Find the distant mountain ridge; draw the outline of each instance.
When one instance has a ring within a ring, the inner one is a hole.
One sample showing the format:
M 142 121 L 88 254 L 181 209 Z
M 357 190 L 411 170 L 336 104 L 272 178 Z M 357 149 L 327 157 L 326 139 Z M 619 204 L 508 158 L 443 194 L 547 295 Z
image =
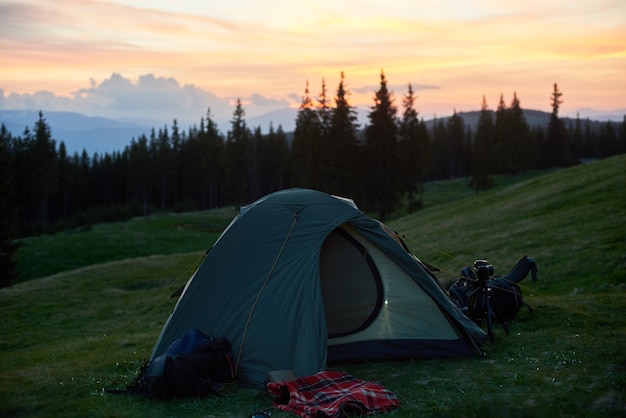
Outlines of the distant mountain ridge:
M 149 136 L 152 129 L 158 130 L 166 126 L 171 128 L 172 121 L 121 119 L 116 119 L 94 116 L 88 116 L 74 112 L 52 111 L 43 111 L 43 116 L 51 129 L 53 139 L 59 142 L 64 142 L 69 156 L 84 150 L 91 156 L 95 153 L 103 154 L 121 151 L 135 139 L 143 135 Z M 271 125 L 275 131 L 280 125 L 285 133 L 294 131 L 298 108 L 282 108 L 258 116 L 245 118 L 247 126 L 252 129 L 260 126 L 264 134 L 268 132 Z M 0 124 L 4 124 L 9 132 L 14 136 L 21 136 L 26 128 L 32 131 L 34 124 L 39 118 L 37 110 L 0 110 Z M 551 113 L 535 110 L 523 110 L 529 126 L 547 126 Z M 475 129 L 481 111 L 458 112 L 465 123 Z M 357 115 L 360 126 L 363 129 L 368 122 L 369 107 L 357 108 Z M 230 120 L 215 120 L 219 130 L 224 134 L 230 129 Z M 194 124 L 199 125 L 200 121 L 192 123 L 183 123 L 179 121 L 179 128 L 184 131 Z M 436 119 L 426 120 L 427 127 L 432 127 Z M 591 124 L 595 127 L 604 122 L 593 120 Z M 566 124 L 573 122 L 574 118 L 564 117 Z M 451 115 L 438 117 L 437 120 L 446 119 Z M 584 122 L 588 119 L 580 117 Z M 610 116 L 616 120 L 615 115 Z
M 549 124 L 551 113 L 542 111 L 534 110 L 522 109 L 526 121 L 531 128 L 539 126 L 544 127 Z M 463 120 L 466 126 L 470 125 L 475 132 L 480 116 L 481 111 L 470 111 L 468 112 L 459 112 L 457 113 Z M 596 129 L 602 124 L 607 122 L 604 120 L 596 120 L 589 119 L 592 129 Z M 560 119 L 564 121 L 566 128 L 571 123 L 575 123 L 576 118 L 560 116 Z M 427 126 L 433 126 L 434 120 L 432 119 L 426 122 Z M 584 125 L 588 119 L 581 117 L 580 120 L 584 127 Z M 446 119 L 450 116 L 447 116 L 439 119 Z M 614 114 L 612 117 L 615 118 Z
M 69 156 L 76 152 L 80 154 L 84 148 L 91 157 L 96 152 L 100 154 L 123 150 L 133 139 L 138 137 L 142 134 L 149 134 L 151 126 L 130 121 L 117 120 L 100 117 L 92 117 L 73 112 L 43 111 L 43 116 L 50 127 L 53 140 L 60 142 L 64 142 Z M 0 110 L 0 120 L 14 136 L 21 136 L 27 127 L 31 132 L 39 117 L 39 111 L 33 110 Z

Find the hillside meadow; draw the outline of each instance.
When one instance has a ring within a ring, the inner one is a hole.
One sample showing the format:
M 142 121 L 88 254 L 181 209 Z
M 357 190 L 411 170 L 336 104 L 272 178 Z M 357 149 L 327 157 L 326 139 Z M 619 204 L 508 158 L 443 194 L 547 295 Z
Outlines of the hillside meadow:
M 626 169 L 626 155 L 561 170 L 497 179 L 498 187 L 477 195 L 467 188 L 467 179 L 426 185 L 425 209 L 387 223 L 401 234 L 415 255 L 440 269 L 437 275 L 442 282 L 454 281 L 460 269 L 483 257 L 493 264 L 497 274 L 506 274 L 523 254 L 535 258 L 539 267 L 539 280 L 521 282 L 525 298 L 534 310 L 523 309 L 511 324 L 509 336 L 497 325 L 495 342 L 484 344 L 485 356 L 461 360 L 422 360 L 332 365 L 362 379 L 378 380 L 398 395 L 401 408 L 384 416 L 405 417 L 619 417 L 626 416 L 626 289 Z M 231 385 L 215 398 L 164 402 L 107 393 L 106 389 L 125 388 L 147 358 L 176 300 L 169 296 L 187 280 L 218 235 L 237 212 L 233 207 L 217 211 L 153 216 L 116 224 L 96 225 L 88 231 L 74 231 L 28 239 L 18 255 L 23 279 L 12 287 L 0 290 L 0 416 L 15 417 L 243 417 L 272 405 L 263 392 Z M 275 410 L 273 416 L 290 416 Z

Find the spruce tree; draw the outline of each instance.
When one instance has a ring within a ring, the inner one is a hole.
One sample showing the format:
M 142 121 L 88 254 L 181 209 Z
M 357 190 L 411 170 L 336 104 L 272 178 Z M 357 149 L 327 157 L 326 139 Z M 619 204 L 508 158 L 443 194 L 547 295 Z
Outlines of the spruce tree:
M 216 208 L 222 206 L 222 189 L 221 187 L 224 175 L 223 172 L 224 138 L 219 131 L 216 123 L 212 118 L 210 109 L 208 109 L 205 120 L 206 124 L 205 128 L 202 132 L 201 141 L 206 152 L 205 156 L 204 175 L 206 179 L 206 186 L 202 193 L 204 204 L 206 208 Z
M 578 112 L 575 120 L 574 125 L 568 129 L 569 138 L 568 140 L 571 145 L 574 155 L 583 156 L 583 134 L 582 123 Z
M 153 154 L 154 167 L 156 174 L 157 184 L 155 184 L 156 190 L 156 194 L 159 198 L 158 203 L 160 210 L 164 211 L 168 205 L 168 199 L 172 191 L 171 178 L 171 174 L 173 170 L 173 160 L 171 142 L 167 125 L 163 129 L 159 129 L 157 138 L 153 146 Z
M 26 128 L 23 133 L 22 137 L 18 137 L 14 142 L 16 184 L 15 188 L 17 199 L 20 203 L 20 220 L 21 230 L 25 235 L 36 234 L 45 232 L 51 220 L 51 204 L 58 187 L 56 146 L 52 136 L 50 128 L 43 116 L 42 112 L 39 112 L 39 118 L 35 123 L 32 131 Z
M 307 81 L 304 95 L 297 114 L 291 149 L 291 161 L 292 185 L 296 187 L 319 189 L 321 185 L 319 181 L 319 167 L 321 163 L 322 156 L 320 152 L 321 138 L 322 132 L 320 118 L 320 114 L 315 108 L 313 101 L 309 95 L 309 86 Z
M 618 153 L 626 153 L 626 115 L 624 115 L 623 118 L 621 126 L 620 134 L 619 136 Z
M 75 179 L 73 178 L 70 161 L 68 157 L 65 144 L 62 141 L 59 146 L 58 157 L 58 170 L 59 186 L 55 201 L 55 206 L 58 214 L 61 219 L 65 219 L 69 218 L 71 206 L 70 205 L 70 200 L 73 193 L 73 187 Z
M 262 196 L 288 187 L 288 174 L 290 170 L 289 153 L 289 149 L 286 135 L 281 125 L 275 130 L 271 123 L 269 133 L 265 136 L 261 153 L 261 161 L 262 169 L 261 174 L 263 178 L 262 187 Z
M 600 154 L 602 158 L 606 158 L 617 154 L 618 152 L 619 142 L 612 122 L 609 120 L 601 124 L 600 129 L 599 138 L 600 150 Z
M 150 153 L 148 145 L 148 138 L 144 135 L 132 140 L 129 149 L 129 162 L 128 191 L 132 204 L 137 205 L 144 216 L 148 214 L 148 210 L 150 202 L 151 192 L 150 194 L 152 176 L 151 167 Z M 86 169 L 88 169 L 88 156 L 84 151 L 82 161 L 87 164 Z
M 380 80 L 380 87 L 374 97 L 374 105 L 368 114 L 369 122 L 365 131 L 365 168 L 364 173 L 367 186 L 367 193 L 365 197 L 366 209 L 377 212 L 381 221 L 385 221 L 388 215 L 399 207 L 402 190 L 402 176 L 398 143 L 398 123 L 396 115 L 397 111 L 392 93 L 389 92 L 384 72 L 381 71 Z
M 527 170 L 537 164 L 530 160 L 534 158 L 532 154 L 532 147 L 530 143 L 530 128 L 526 120 L 516 93 L 514 92 L 513 100 L 511 106 L 508 110 L 508 131 L 508 136 L 505 140 L 508 145 L 506 148 L 507 152 L 505 156 L 505 168 L 506 172 L 514 174 Z
M 563 102 L 561 93 L 558 88 L 557 83 L 554 83 L 554 88 L 551 97 L 551 103 L 552 111 L 547 129 L 546 142 L 546 153 L 548 162 L 550 166 L 566 166 L 574 164 L 573 157 L 567 143 L 565 126 L 558 114 L 560 106 Z
M 445 155 L 446 178 L 452 178 L 466 175 L 464 168 L 464 161 L 467 160 L 466 153 L 465 135 L 466 137 L 465 123 L 455 110 L 452 116 L 448 119 L 446 127 L 447 136 L 446 138 Z
M 322 136 L 326 136 L 330 127 L 332 114 L 332 109 L 330 105 L 330 100 L 327 94 L 327 88 L 324 77 L 322 79 L 321 90 L 317 100 L 318 102 L 318 111 L 319 119 L 321 126 L 321 132 Z M 343 78 L 343 71 L 342 76 Z
M 13 194 L 16 186 L 15 171 L 13 163 L 14 159 L 14 154 L 12 151 L 12 145 L 13 139 L 3 123 L 0 127 L 0 288 L 11 286 L 18 276 L 16 265 L 15 255 L 17 251 L 22 244 L 18 239 L 17 221 L 18 207 L 14 204 Z
M 34 129 L 34 140 L 32 144 L 31 155 L 31 160 L 33 175 L 32 194 L 34 199 L 32 208 L 34 216 L 34 221 L 42 225 L 46 225 L 51 221 L 50 214 L 50 205 L 51 199 L 58 189 L 57 164 L 56 142 L 53 138 L 49 125 L 43 116 L 42 112 L 39 112 L 39 118 L 35 124 Z
M 506 162 L 508 151 L 507 147 L 508 143 L 507 139 L 509 135 L 508 110 L 502 94 L 501 93 L 498 105 L 495 112 L 494 133 L 491 152 L 493 172 L 499 174 L 505 172 Z
M 418 119 L 418 112 L 415 108 L 415 98 L 411 83 L 409 83 L 407 93 L 403 98 L 403 104 L 404 110 L 399 127 L 399 161 L 402 172 L 402 177 L 403 193 L 406 194 L 409 213 L 422 206 L 422 196 L 423 184 L 429 172 L 431 166 L 428 131 L 423 121 Z
M 476 132 L 474 138 L 471 156 L 471 177 L 470 186 L 477 192 L 488 189 L 492 187 L 492 180 L 490 176 L 491 155 L 494 127 L 493 114 L 488 108 L 485 96 L 483 96 L 482 104 Z
M 256 200 L 262 196 L 262 186 L 266 172 L 266 166 L 264 158 L 265 154 L 264 150 L 267 148 L 267 138 L 263 136 L 260 126 L 257 126 L 252 132 L 250 143 L 251 151 L 251 163 L 250 167 L 251 175 L 249 187 L 250 189 L 251 200 Z M 273 128 L 270 123 L 270 135 L 273 130 Z
M 325 192 L 345 196 L 351 196 L 358 188 L 359 180 L 357 176 L 357 135 L 358 126 L 355 108 L 349 104 L 348 97 L 350 93 L 346 87 L 344 73 L 342 72 L 335 100 L 335 106 L 331 111 L 330 123 L 327 134 L 324 134 L 324 159 L 327 164 L 323 187 Z
M 433 131 L 431 148 L 432 150 L 432 168 L 433 178 L 437 180 L 450 178 L 447 174 L 447 164 L 446 160 L 448 155 L 447 150 L 448 146 L 447 141 L 448 138 L 446 125 L 443 119 L 439 119 L 435 118 L 433 121 Z
M 252 184 L 252 171 L 253 163 L 252 158 L 251 133 L 246 125 L 245 118 L 245 112 L 241 100 L 237 99 L 236 105 L 231 122 L 231 129 L 227 134 L 227 138 L 224 150 L 225 181 L 224 190 L 225 203 L 238 205 L 246 203 L 251 199 L 250 185 Z

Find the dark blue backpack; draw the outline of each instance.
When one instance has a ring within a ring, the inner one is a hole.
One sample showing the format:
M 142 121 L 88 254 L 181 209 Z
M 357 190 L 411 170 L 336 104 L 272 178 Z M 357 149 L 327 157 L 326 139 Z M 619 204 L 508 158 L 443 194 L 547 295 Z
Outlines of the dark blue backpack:
M 164 398 L 175 397 L 202 397 L 218 392 L 223 388 L 225 383 L 232 383 L 235 379 L 232 345 L 226 338 L 218 338 L 207 335 L 196 329 L 190 329 L 178 339 L 173 342 L 164 353 L 147 363 L 142 367 L 134 385 L 128 388 L 129 392 L 133 392 L 152 397 Z
M 525 256 L 520 259 L 512 270 L 507 275 L 490 277 L 493 273 L 493 266 L 489 265 L 483 260 L 477 260 L 478 265 L 465 267 L 461 271 L 461 277 L 450 285 L 447 290 L 451 300 L 471 319 L 479 325 L 483 325 L 483 322 L 487 322 L 489 335 L 493 339 L 491 327 L 492 320 L 502 323 L 507 334 L 508 330 L 507 320 L 511 319 L 518 313 L 522 306 L 526 306 L 532 310 L 523 300 L 522 291 L 518 284 L 531 272 L 533 281 L 537 281 L 537 264 L 532 258 Z M 484 273 L 482 278 L 478 275 L 481 268 Z M 489 306 L 484 305 L 489 302 Z

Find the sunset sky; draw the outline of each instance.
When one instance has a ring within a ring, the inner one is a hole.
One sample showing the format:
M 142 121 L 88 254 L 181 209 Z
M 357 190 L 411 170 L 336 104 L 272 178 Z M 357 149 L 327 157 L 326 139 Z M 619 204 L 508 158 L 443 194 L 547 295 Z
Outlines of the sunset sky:
M 398 106 L 410 82 L 417 96 L 416 108 L 425 119 L 458 111 L 478 110 L 484 95 L 490 108 L 496 108 L 501 94 L 508 106 L 516 92 L 523 108 L 550 111 L 550 96 L 555 82 L 563 93 L 561 115 L 586 115 L 594 111 L 625 113 L 626 105 L 626 1 L 622 0 L 400 0 L 380 1 L 362 0 L 301 2 L 290 0 L 174 0 L 0 0 L 0 109 L 72 110 L 99 116 L 136 116 L 198 119 L 210 105 L 214 116 L 232 115 L 234 99 L 241 98 L 248 116 L 288 106 L 298 107 L 308 80 L 312 97 L 319 95 L 323 79 L 332 98 L 335 94 L 343 70 L 351 105 L 370 107 L 383 69 Z

